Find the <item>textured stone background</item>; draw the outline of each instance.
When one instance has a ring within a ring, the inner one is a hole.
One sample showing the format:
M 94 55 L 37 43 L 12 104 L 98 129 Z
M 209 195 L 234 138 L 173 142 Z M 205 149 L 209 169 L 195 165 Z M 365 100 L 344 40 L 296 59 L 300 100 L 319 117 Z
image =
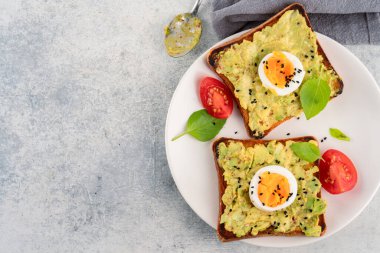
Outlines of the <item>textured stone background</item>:
M 169 102 L 180 77 L 198 56 L 217 41 L 209 22 L 210 7 L 208 1 L 200 8 L 200 15 L 204 20 L 204 32 L 200 45 L 188 55 L 179 59 L 172 59 L 165 54 L 162 41 L 164 25 L 177 13 L 191 9 L 192 1 L 167 0 L 163 1 L 82 0 L 42 1 L 0 0 L 0 252 L 223 252 L 335 252 L 339 247 L 346 252 L 375 252 L 380 250 L 380 231 L 378 223 L 380 216 L 380 198 L 379 194 L 358 218 L 342 231 L 328 239 L 313 245 L 294 249 L 277 250 L 254 247 L 240 242 L 221 244 L 217 239 L 214 231 L 193 212 L 179 194 L 170 174 L 164 149 L 164 123 Z M 348 48 L 366 64 L 378 81 L 380 76 L 380 46 L 349 46 Z

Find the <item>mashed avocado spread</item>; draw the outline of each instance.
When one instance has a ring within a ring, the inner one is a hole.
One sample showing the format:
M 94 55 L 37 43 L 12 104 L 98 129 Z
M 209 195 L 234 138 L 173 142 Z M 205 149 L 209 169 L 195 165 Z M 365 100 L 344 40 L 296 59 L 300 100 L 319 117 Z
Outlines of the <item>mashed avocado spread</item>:
M 309 162 L 299 159 L 293 152 L 290 147 L 293 141 L 288 141 L 284 144 L 275 141 L 271 141 L 267 144 L 257 144 L 253 147 L 246 148 L 241 142 L 235 141 L 230 141 L 226 144 L 221 142 L 217 147 L 218 157 L 217 162 L 223 170 L 223 177 L 226 182 L 226 188 L 222 198 L 225 208 L 221 217 L 220 223 L 224 225 L 226 230 L 234 233 L 238 238 L 248 234 L 257 235 L 259 232 L 271 227 L 277 232 L 289 233 L 293 231 L 301 229 L 306 236 L 320 236 L 321 232 L 321 228 L 319 225 L 319 215 L 325 212 L 326 206 L 326 202 L 316 196 L 321 188 L 320 182 L 313 174 L 318 171 L 318 166 L 312 166 Z M 272 212 L 268 212 L 262 211 L 253 206 L 249 197 L 249 183 L 256 171 L 265 166 L 279 164 L 293 173 L 297 180 L 298 186 L 297 196 L 295 200 L 291 205 L 284 209 Z M 309 141 L 316 145 L 315 141 Z
M 262 30 L 253 34 L 253 41 L 244 40 L 241 44 L 235 44 L 228 49 L 220 52 L 218 56 L 219 60 L 216 70 L 219 74 L 225 75 L 231 82 L 235 88 L 234 93 L 238 99 L 243 109 L 248 110 L 249 116 L 249 127 L 253 131 L 255 136 L 261 137 L 265 131 L 269 129 L 276 123 L 288 117 L 298 116 L 302 111 L 299 95 L 299 88 L 294 92 L 285 96 L 277 96 L 264 87 L 261 82 L 258 73 L 258 67 L 260 62 L 266 55 L 275 51 L 286 51 L 298 57 L 301 62 L 306 72 L 303 82 L 313 77 L 318 77 L 324 80 L 330 85 L 331 91 L 331 96 L 335 96 L 338 91 L 333 84 L 338 77 L 335 71 L 327 69 L 323 64 L 323 58 L 317 52 L 317 42 L 315 33 L 307 26 L 305 18 L 296 10 L 289 10 L 282 15 L 278 22 L 271 26 L 267 26 Z

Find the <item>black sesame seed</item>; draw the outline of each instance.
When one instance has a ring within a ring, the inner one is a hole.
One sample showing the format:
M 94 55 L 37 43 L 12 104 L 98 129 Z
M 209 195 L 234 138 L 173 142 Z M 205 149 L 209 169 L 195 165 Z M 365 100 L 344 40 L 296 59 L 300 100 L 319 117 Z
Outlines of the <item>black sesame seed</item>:
M 307 194 L 307 191 L 302 192 L 305 194 Z
M 316 181 L 315 177 L 313 180 L 312 178 L 312 181 Z
M 217 124 L 214 122 L 211 123 L 215 126 Z
M 318 184 L 315 184 L 316 187 L 318 187 Z
M 288 136 L 291 134 L 289 133 L 285 134 Z
M 255 229 L 258 225 L 254 225 Z
M 241 186 L 240 184 L 238 188 L 241 188 Z
M 297 120 L 301 119 L 299 118 L 301 117 L 297 117 Z
M 304 55 L 305 58 L 308 58 L 308 55 Z
M 259 194 L 260 196 L 264 194 L 262 193 Z
M 268 66 L 264 66 L 266 67 L 267 70 L 268 68 Z
M 285 215 L 286 219 L 288 216 L 289 215 Z
M 307 230 L 307 227 L 305 225 L 304 230 Z
M 297 25 L 300 25 L 300 22 L 297 22 Z
M 296 92 L 294 93 L 295 97 L 298 97 L 298 93 Z
M 311 71 L 309 70 L 306 72 L 311 73 Z
M 309 212 L 312 212 L 314 210 L 310 209 L 309 208 Z
M 237 88 L 236 92 L 240 92 L 239 88 L 238 90 Z
M 314 50 L 310 50 L 311 53 L 314 53 Z
M 235 131 L 235 135 L 236 134 L 239 132 Z
M 325 140 L 321 139 L 321 143 L 322 142 Z
M 284 64 L 281 64 L 281 68 L 284 68 Z
M 263 206 L 265 206 L 265 203 L 262 203 Z
M 299 83 L 298 79 L 296 82 L 297 83 Z
M 328 137 L 324 137 L 324 140 L 328 139 L 326 138 Z
M 261 52 L 264 52 L 264 49 L 262 49 Z
M 276 159 L 275 161 L 278 165 L 280 162 L 280 161 Z
M 251 195 L 252 194 L 255 192 L 251 191 Z
M 257 63 L 253 64 L 256 66 L 254 67 L 257 67 Z
M 268 92 L 266 90 L 265 95 L 268 95 Z
M 304 205 L 305 204 L 301 204 L 300 207 L 303 207 Z
M 267 108 L 267 106 L 264 106 L 263 109 L 266 110 Z
M 314 59 L 314 55 L 311 55 L 311 58 Z
M 230 213 L 232 210 L 233 209 L 230 209 Z
M 299 197 L 298 200 L 301 200 L 301 197 Z

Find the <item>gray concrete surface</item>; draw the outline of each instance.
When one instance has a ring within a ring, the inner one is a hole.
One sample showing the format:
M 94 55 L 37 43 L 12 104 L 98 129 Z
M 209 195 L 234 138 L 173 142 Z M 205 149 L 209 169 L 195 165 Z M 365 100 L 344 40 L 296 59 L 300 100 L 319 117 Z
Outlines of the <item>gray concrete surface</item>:
M 188 55 L 179 59 L 172 59 L 165 54 L 162 41 L 164 25 L 177 13 L 191 9 L 192 1 L 165 0 L 161 1 L 83 0 L 47 1 L 0 0 L 0 252 L 201 252 L 336 252 L 338 248 L 345 252 L 380 252 L 380 229 L 378 223 L 380 216 L 380 198 L 379 194 L 358 218 L 347 227 L 332 237 L 310 246 L 280 250 L 255 247 L 239 242 L 221 244 L 217 239 L 215 232 L 192 211 L 180 195 L 170 174 L 164 149 L 164 123 L 170 99 L 182 74 L 199 55 L 217 41 L 209 22 L 209 4 L 206 0 L 199 13 L 204 20 L 204 32 L 200 45 Z M 366 64 L 378 81 L 380 77 L 380 46 L 347 46 Z

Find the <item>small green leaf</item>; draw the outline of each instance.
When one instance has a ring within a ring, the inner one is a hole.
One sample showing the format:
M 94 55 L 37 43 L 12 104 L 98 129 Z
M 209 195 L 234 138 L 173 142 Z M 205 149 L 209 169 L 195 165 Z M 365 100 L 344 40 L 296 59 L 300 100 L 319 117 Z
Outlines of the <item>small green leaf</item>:
M 350 137 L 349 137 L 338 129 L 334 128 L 330 128 L 329 131 L 331 136 L 337 139 L 346 141 L 350 141 Z
M 310 79 L 305 82 L 302 86 L 300 93 L 300 98 L 302 107 L 306 117 L 308 119 L 312 118 L 318 114 L 324 109 L 328 102 L 330 98 L 330 94 L 331 90 L 327 82 L 319 78 L 313 78 L 315 79 Z
M 190 134 L 195 138 L 203 142 L 208 141 L 214 138 L 220 131 L 224 125 L 227 119 L 221 119 L 215 118 L 208 114 L 206 110 L 204 109 L 192 113 L 187 122 L 186 130 L 182 133 L 171 140 L 173 141 L 181 137 L 186 134 Z
M 300 158 L 309 162 L 313 162 L 320 158 L 320 152 L 319 148 L 315 145 L 311 143 L 307 142 L 295 142 L 297 143 L 293 143 L 290 147 L 295 154 Z

